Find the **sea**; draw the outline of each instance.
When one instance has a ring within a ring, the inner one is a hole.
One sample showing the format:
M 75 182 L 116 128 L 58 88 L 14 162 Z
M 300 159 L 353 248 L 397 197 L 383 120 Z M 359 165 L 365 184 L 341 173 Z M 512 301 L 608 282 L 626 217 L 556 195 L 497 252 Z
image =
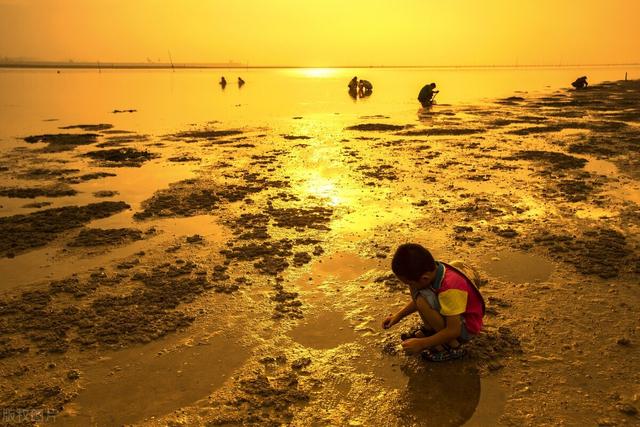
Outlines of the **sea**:
M 250 68 L 220 69 L 0 69 L 0 147 L 13 146 L 27 134 L 53 132 L 62 125 L 84 123 L 111 123 L 117 127 L 157 135 L 168 133 L 193 125 L 213 125 L 226 128 L 266 126 L 274 127 L 295 117 L 305 117 L 307 124 L 312 119 L 328 123 L 335 121 L 337 125 L 357 117 L 382 115 L 402 122 L 419 120 L 417 94 L 425 84 L 435 82 L 439 91 L 436 101 L 441 105 L 479 104 L 502 97 L 538 95 L 568 88 L 574 79 L 585 74 L 591 84 L 607 81 L 640 78 L 640 66 L 591 66 L 587 67 L 441 68 Z M 353 76 L 368 80 L 374 85 L 371 96 L 353 99 L 348 93 L 347 84 Z M 229 82 L 224 89 L 218 83 L 222 75 Z M 247 82 L 241 87 L 236 83 L 239 76 Z M 136 110 L 130 113 L 112 113 L 116 110 Z

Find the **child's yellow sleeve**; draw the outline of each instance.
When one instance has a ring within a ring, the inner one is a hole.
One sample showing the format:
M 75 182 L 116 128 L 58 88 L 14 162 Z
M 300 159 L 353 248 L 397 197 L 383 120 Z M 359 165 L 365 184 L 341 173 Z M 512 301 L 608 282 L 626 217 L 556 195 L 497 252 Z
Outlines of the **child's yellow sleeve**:
M 440 313 L 444 316 L 450 316 L 462 314 L 466 311 L 467 300 L 468 296 L 467 292 L 457 289 L 449 289 L 437 295 L 440 303 Z

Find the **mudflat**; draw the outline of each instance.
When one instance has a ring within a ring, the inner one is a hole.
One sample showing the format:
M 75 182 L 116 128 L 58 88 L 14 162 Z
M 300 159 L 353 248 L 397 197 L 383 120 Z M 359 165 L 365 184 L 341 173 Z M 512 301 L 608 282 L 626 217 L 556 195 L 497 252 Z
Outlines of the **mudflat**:
M 0 152 L 0 403 L 15 424 L 96 425 L 464 425 L 630 425 L 640 421 L 640 328 L 640 81 L 619 81 L 538 96 L 515 96 L 479 105 L 437 105 L 421 112 L 413 124 L 390 116 L 365 116 L 347 123 L 294 116 L 283 128 L 225 128 L 223 123 L 203 124 L 168 135 L 142 135 L 133 130 L 114 130 L 110 123 L 61 124 L 59 135 L 33 128 L 18 147 Z M 417 319 L 408 319 L 388 331 L 380 328 L 383 317 L 407 303 L 408 291 L 390 272 L 390 259 L 399 243 L 421 242 L 443 261 L 462 259 L 478 268 L 487 305 L 484 331 L 469 344 L 465 359 L 431 365 L 399 351 L 400 334 L 417 326 Z

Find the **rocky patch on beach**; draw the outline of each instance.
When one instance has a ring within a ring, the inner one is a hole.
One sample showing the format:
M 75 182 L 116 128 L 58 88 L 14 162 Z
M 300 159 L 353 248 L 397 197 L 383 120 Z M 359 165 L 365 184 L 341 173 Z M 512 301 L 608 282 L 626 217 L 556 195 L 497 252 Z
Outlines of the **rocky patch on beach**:
M 329 230 L 328 224 L 333 214 L 333 209 L 327 207 L 319 206 L 304 208 L 276 208 L 270 205 L 266 211 L 276 227 L 289 228 L 293 228 L 297 231 L 303 231 L 304 229 Z
M 638 274 L 640 270 L 640 255 L 638 255 L 638 248 L 619 231 L 607 228 L 587 228 L 577 234 L 550 230 L 541 231 L 533 236 L 531 244 L 526 245 L 526 247 L 542 247 L 548 250 L 549 256 L 571 265 L 581 274 L 598 276 L 604 279 L 616 278 L 621 274 Z
M 99 198 L 109 198 L 114 197 L 120 193 L 118 191 L 110 190 L 100 190 L 92 193 L 94 197 Z
M 49 206 L 53 203 L 49 202 L 32 202 L 34 203 L 29 203 L 22 206 L 23 208 L 32 209 L 38 209 L 44 207 Z
M 372 178 L 378 180 L 389 180 L 393 181 L 398 180 L 398 175 L 394 166 L 387 164 L 380 165 L 374 166 L 363 165 L 358 167 L 357 170 L 361 171 L 364 177 L 368 178 Z
M 125 274 L 108 275 L 99 271 L 86 278 L 73 277 L 60 281 L 51 282 L 47 290 L 23 292 L 20 296 L 0 299 L 0 318 L 4 327 L 2 333 L 3 337 L 21 337 L 17 342 L 26 342 L 28 347 L 34 346 L 39 351 L 49 353 L 64 353 L 74 346 L 83 348 L 97 346 L 119 348 L 135 343 L 145 343 L 187 326 L 195 319 L 191 316 L 177 309 L 180 304 L 192 302 L 196 296 L 214 287 L 207 278 L 207 272 L 193 262 L 178 259 L 172 263 L 165 263 L 136 273 L 131 277 Z M 124 293 L 113 293 L 108 289 L 130 283 L 134 289 Z M 66 293 L 74 298 L 66 303 L 60 297 Z
M 205 411 L 212 415 L 207 425 L 229 425 L 234 424 L 243 425 L 247 424 L 264 425 L 281 425 L 289 423 L 293 418 L 294 412 L 311 399 L 310 385 L 306 384 L 306 377 L 300 374 L 298 370 L 289 366 L 285 355 L 274 358 L 264 358 L 263 366 L 255 367 L 253 371 L 238 378 L 234 381 L 233 388 L 229 393 L 220 392 L 210 397 Z
M 202 160 L 198 157 L 186 154 L 181 155 L 168 158 L 167 160 L 171 162 L 179 162 L 177 163 L 186 162 L 193 162 Z
M 496 218 L 503 217 L 513 211 L 517 211 L 518 208 L 509 203 L 508 200 L 497 200 L 491 197 L 479 196 L 476 196 L 463 198 L 462 202 L 456 206 L 449 208 L 444 208 L 447 210 L 452 210 L 460 213 L 464 215 L 463 220 L 468 221 L 491 220 L 495 222 Z
M 488 327 L 467 346 L 468 355 L 469 359 L 475 361 L 480 369 L 491 371 L 495 371 L 502 368 L 505 359 L 515 354 L 520 354 L 523 352 L 520 340 L 509 327 L 502 326 L 497 328 Z
M 405 129 L 408 126 L 404 125 L 399 125 L 379 123 L 364 123 L 350 126 L 346 128 L 346 130 L 365 131 L 397 131 Z
M 485 129 L 480 128 L 464 127 L 446 127 L 436 128 L 432 128 L 409 130 L 399 133 L 396 135 L 409 136 L 456 136 L 469 135 L 481 133 L 485 132 Z
M 84 156 L 93 160 L 102 167 L 139 167 L 144 163 L 160 156 L 156 153 L 154 153 L 144 150 L 140 150 L 133 148 L 113 148 L 115 149 L 100 150 L 87 152 Z
M 524 150 L 505 158 L 505 160 L 528 160 L 536 162 L 548 167 L 551 167 L 557 169 L 582 169 L 587 162 L 585 159 L 572 156 L 560 152 L 556 152 L 537 150 Z
M 113 124 L 100 123 L 102 124 L 81 124 L 64 126 L 58 128 L 66 130 L 71 129 L 78 129 L 86 131 L 95 131 L 93 132 L 109 130 L 113 128 Z
M 114 173 L 106 172 L 95 172 L 93 173 L 89 173 L 75 176 L 65 177 L 59 178 L 59 180 L 65 183 L 70 184 L 77 184 L 88 181 L 100 179 L 108 177 L 118 176 Z
M 569 202 L 579 202 L 588 200 L 589 198 L 602 184 L 601 180 L 594 179 L 592 175 L 588 173 L 582 173 L 576 177 L 562 178 L 555 182 L 556 191 L 551 191 L 546 194 L 549 197 L 553 197 L 558 194 Z
M 31 199 L 39 197 L 61 197 L 72 196 L 78 193 L 77 191 L 72 188 L 62 184 L 63 185 L 55 185 L 44 187 L 20 187 L 0 188 L 0 196 L 14 198 L 27 198 Z
M 227 267 L 209 269 L 192 261 L 176 258 L 172 261 L 150 266 L 140 264 L 135 258 L 129 263 L 136 268 L 126 273 L 108 273 L 101 268 L 86 276 L 74 275 L 65 279 L 50 282 L 44 289 L 24 292 L 0 298 L 0 358 L 23 359 L 30 354 L 61 354 L 93 348 L 104 349 L 120 349 L 136 344 L 144 344 L 185 328 L 196 318 L 181 308 L 207 291 L 219 292 L 219 289 L 252 285 L 244 278 L 236 278 L 235 284 L 229 283 L 229 276 L 223 273 Z M 74 395 L 69 384 L 80 379 L 79 370 L 71 369 L 63 379 L 56 377 L 50 382 L 57 392 L 45 393 L 36 387 L 31 389 L 34 393 L 10 393 L 6 389 L 1 390 L 3 402 L 11 402 L 19 407 L 28 403 L 33 411 L 52 410 L 51 414 L 57 414 Z M 49 372 L 57 369 L 55 363 L 49 363 Z M 36 369 L 24 368 L 32 375 L 37 374 Z M 16 375 L 24 375 L 18 372 L 23 365 L 16 365 Z M 42 398 L 35 402 L 34 397 Z
M 99 148 L 103 148 L 122 147 L 127 145 L 131 143 L 138 143 L 147 142 L 151 139 L 148 135 L 144 135 L 136 134 L 126 131 L 121 131 L 117 134 L 111 135 L 105 137 L 103 142 L 94 145 Z M 104 131 L 103 134 L 107 134 L 108 131 Z
M 64 133 L 62 134 L 47 134 L 30 136 L 24 138 L 25 142 L 33 144 L 34 143 L 45 143 L 48 145 L 42 150 L 45 152 L 56 152 L 69 151 L 74 149 L 78 146 L 92 144 L 97 142 L 97 138 L 101 136 L 95 133 L 75 134 Z
M 572 202 L 586 201 L 605 183 L 605 179 L 586 171 L 582 170 L 587 163 L 587 160 L 560 152 L 537 150 L 524 150 L 503 158 L 505 160 L 525 160 L 534 162 L 539 168 L 535 174 L 547 179 L 543 193 L 544 197 L 548 199 L 560 198 Z
M 273 287 L 273 292 L 270 298 L 274 305 L 274 310 L 273 319 L 279 319 L 284 318 L 299 319 L 303 317 L 302 305 L 303 305 L 299 298 L 299 293 L 285 290 L 281 280 L 276 279 L 276 283 Z
M 143 211 L 135 213 L 134 218 L 140 220 L 153 217 L 161 217 L 180 216 L 185 217 L 209 213 L 219 208 L 223 201 L 234 201 L 241 200 L 252 194 L 260 192 L 264 189 L 256 186 L 234 185 L 222 186 L 210 181 L 204 181 L 193 179 L 172 183 L 168 189 L 156 192 L 153 197 L 142 203 Z
M 227 260 L 234 261 L 253 262 L 254 267 L 259 271 L 265 274 L 274 276 L 285 270 L 289 265 L 287 259 L 293 255 L 293 242 L 288 239 L 282 239 L 280 240 L 273 240 L 261 243 L 250 243 L 234 245 L 227 249 L 219 251 Z
M 49 384 L 40 384 L 22 392 L 17 393 L 11 396 L 4 396 L 3 403 L 1 408 L 7 425 L 36 425 L 54 420 L 56 416 L 63 410 L 65 404 L 72 400 L 75 396 L 75 393 L 65 392 L 59 385 Z
M 71 206 L 42 210 L 25 215 L 17 215 L 5 217 L 0 217 L 0 255 L 7 257 L 13 257 L 30 249 L 46 245 L 64 232 L 81 226 L 92 220 L 107 217 L 131 207 L 123 202 L 101 202 L 82 206 Z
M 89 228 L 90 229 L 85 228 L 72 240 L 67 245 L 71 247 L 90 247 L 108 245 L 112 246 L 143 239 L 143 232 L 139 230 L 130 228 L 109 229 Z
M 22 179 L 33 180 L 47 180 L 58 179 L 62 180 L 68 175 L 76 173 L 81 171 L 79 169 L 61 168 L 48 168 L 40 167 L 38 168 L 32 168 L 18 174 L 17 176 Z
M 304 135 L 292 135 L 286 134 L 281 136 L 287 140 L 304 140 L 311 139 L 311 137 Z
M 578 122 L 561 122 L 554 124 L 540 126 L 536 126 L 526 127 L 508 131 L 505 133 L 522 136 L 527 135 L 543 133 L 559 132 L 564 130 L 573 129 L 588 129 L 588 123 Z
M 226 130 L 206 129 L 201 130 L 194 130 L 179 132 L 169 136 L 170 139 L 176 141 L 192 142 L 203 141 L 215 141 L 225 137 L 232 136 L 241 135 L 243 132 L 239 130 Z

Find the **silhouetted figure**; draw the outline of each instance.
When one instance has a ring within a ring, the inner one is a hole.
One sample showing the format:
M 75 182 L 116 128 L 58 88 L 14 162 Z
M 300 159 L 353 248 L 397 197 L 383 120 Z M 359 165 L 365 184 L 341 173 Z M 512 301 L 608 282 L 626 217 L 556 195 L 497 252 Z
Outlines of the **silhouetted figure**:
M 439 93 L 439 91 L 435 89 L 436 85 L 435 83 L 431 83 L 425 86 L 419 91 L 418 99 L 422 106 L 426 108 L 432 105 L 434 101 L 435 94 Z
M 349 91 L 357 91 L 358 85 L 358 81 L 357 76 L 354 76 L 350 81 L 348 85 Z
M 226 87 L 227 83 L 227 82 L 224 76 L 222 76 L 219 83 L 222 88 L 224 89 Z
M 351 97 L 355 100 L 357 100 L 358 96 L 358 91 L 357 87 L 349 87 L 348 92 Z
M 245 84 L 245 81 L 240 77 L 238 77 L 238 86 L 241 87 Z
M 588 76 L 583 76 L 578 78 L 571 84 L 576 90 L 584 89 L 588 86 L 587 77 Z
M 359 81 L 358 85 L 359 89 L 359 95 L 360 97 L 369 96 L 372 94 L 373 87 L 371 83 L 367 80 L 363 80 L 365 79 Z

